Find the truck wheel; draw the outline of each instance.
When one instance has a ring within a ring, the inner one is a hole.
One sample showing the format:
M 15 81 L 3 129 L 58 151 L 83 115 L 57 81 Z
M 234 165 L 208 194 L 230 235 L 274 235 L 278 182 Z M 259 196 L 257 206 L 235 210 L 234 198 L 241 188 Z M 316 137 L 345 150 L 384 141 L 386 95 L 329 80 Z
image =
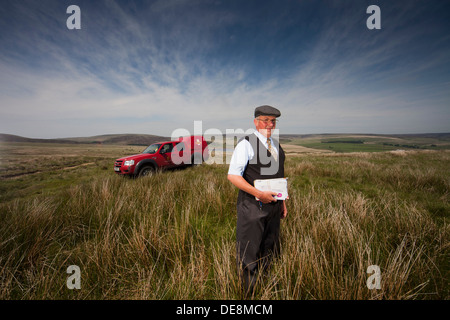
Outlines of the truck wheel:
M 155 172 L 155 168 L 152 166 L 151 166 L 148 165 L 141 168 L 138 174 L 139 177 L 150 176 L 154 174 Z

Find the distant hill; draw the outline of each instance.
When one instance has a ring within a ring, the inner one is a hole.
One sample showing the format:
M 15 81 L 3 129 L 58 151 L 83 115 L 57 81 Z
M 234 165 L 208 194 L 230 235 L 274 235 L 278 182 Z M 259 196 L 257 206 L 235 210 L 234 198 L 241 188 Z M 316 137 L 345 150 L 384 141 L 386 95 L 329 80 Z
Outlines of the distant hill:
M 73 141 L 80 143 L 106 144 L 126 145 L 145 145 L 147 146 L 156 142 L 163 141 L 167 141 L 172 139 L 169 137 L 153 135 L 143 134 L 106 134 L 108 135 L 103 135 L 88 137 L 84 137 L 68 138 L 64 140 Z
M 64 138 L 54 139 L 38 139 L 23 137 L 15 135 L 7 134 L 0 134 L 0 142 L 16 142 L 39 143 L 52 143 L 75 144 L 105 144 L 128 145 L 149 145 L 156 142 L 161 141 L 165 141 L 170 140 L 170 137 L 159 136 L 155 135 L 139 134 L 113 134 L 85 137 Z
M 424 134 L 393 134 L 389 135 L 383 134 L 322 134 L 298 135 L 294 134 L 286 135 L 280 135 L 280 143 L 285 144 L 302 146 L 307 148 L 325 150 L 335 152 L 377 152 L 382 151 L 423 149 L 432 150 L 450 150 L 450 133 L 426 133 Z
M 23 142 L 44 143 L 73 143 L 71 144 L 78 143 L 75 141 L 70 141 L 66 139 L 40 139 L 28 138 L 15 135 L 7 134 L 0 134 L 0 142 Z
M 391 150 L 403 148 L 410 149 L 450 149 L 450 133 L 403 134 L 394 134 L 390 135 L 378 134 L 326 134 L 280 134 L 280 143 L 285 144 L 297 145 L 310 148 L 330 150 L 335 152 L 352 151 L 361 151 L 372 150 L 376 151 Z M 59 138 L 60 139 L 37 139 L 8 134 L 0 134 L 0 142 L 45 143 L 76 144 L 96 144 L 119 145 L 132 145 L 147 146 L 156 142 L 172 140 L 170 137 L 146 134 L 110 134 L 87 137 Z M 211 137 L 205 136 L 207 142 Z
M 429 133 L 407 134 L 369 134 L 347 133 L 325 133 L 321 134 L 280 134 L 280 138 L 290 139 L 297 138 L 324 138 L 332 136 L 340 137 L 351 136 L 361 136 L 374 137 L 397 138 L 403 139 L 408 138 L 425 138 L 443 140 L 450 140 L 450 133 Z

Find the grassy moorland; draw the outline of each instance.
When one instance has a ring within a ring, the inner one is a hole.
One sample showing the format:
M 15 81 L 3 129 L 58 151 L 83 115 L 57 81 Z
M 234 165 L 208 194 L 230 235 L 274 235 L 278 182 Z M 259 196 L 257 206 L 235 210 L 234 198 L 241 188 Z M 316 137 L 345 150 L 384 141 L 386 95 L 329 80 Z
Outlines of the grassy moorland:
M 140 151 L 141 147 L 80 145 L 16 144 L 1 145 L 0 199 L 0 299 L 241 299 L 235 264 L 235 205 L 237 191 L 226 179 L 227 166 L 216 164 L 170 171 L 139 179 L 124 179 L 113 174 L 112 165 L 115 158 Z M 282 221 L 282 254 L 272 268 L 270 278 L 260 282 L 253 299 L 449 299 L 449 229 L 450 151 L 415 151 L 372 153 L 343 153 L 301 154 L 289 157 L 286 164 L 286 174 L 289 178 L 290 198 L 288 202 L 289 217 Z M 66 285 L 69 265 L 79 265 L 81 273 L 81 289 L 69 290 Z M 381 289 L 368 289 L 366 283 L 369 276 L 367 267 L 375 264 L 381 269 Z
M 285 135 L 282 141 L 292 144 L 314 149 L 327 150 L 340 153 L 359 152 L 378 152 L 398 150 L 450 150 L 450 134 L 446 133 L 440 134 L 428 134 L 406 135 L 377 135 L 347 134 L 328 134 L 306 135 Z

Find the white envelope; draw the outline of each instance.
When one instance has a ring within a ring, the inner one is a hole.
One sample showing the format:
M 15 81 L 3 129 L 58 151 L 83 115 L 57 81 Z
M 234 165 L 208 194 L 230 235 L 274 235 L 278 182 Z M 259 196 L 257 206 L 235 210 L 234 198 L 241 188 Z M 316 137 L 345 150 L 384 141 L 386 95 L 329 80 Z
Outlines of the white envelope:
M 284 200 L 288 197 L 287 178 L 276 178 L 274 179 L 269 179 L 255 180 L 254 183 L 255 188 L 261 191 L 273 191 L 278 193 L 274 198 L 278 200 Z M 260 200 L 257 197 L 256 200 Z

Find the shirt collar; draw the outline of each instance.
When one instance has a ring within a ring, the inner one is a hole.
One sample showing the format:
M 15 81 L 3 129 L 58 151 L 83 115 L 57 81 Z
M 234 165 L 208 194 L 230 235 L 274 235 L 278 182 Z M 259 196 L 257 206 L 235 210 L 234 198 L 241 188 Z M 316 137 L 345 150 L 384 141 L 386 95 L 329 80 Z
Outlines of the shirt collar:
M 259 139 L 261 140 L 264 145 L 267 145 L 267 140 L 268 138 L 261 134 L 259 131 L 255 130 L 254 133 L 258 138 Z M 273 144 L 273 142 L 272 138 L 269 138 L 272 144 Z

